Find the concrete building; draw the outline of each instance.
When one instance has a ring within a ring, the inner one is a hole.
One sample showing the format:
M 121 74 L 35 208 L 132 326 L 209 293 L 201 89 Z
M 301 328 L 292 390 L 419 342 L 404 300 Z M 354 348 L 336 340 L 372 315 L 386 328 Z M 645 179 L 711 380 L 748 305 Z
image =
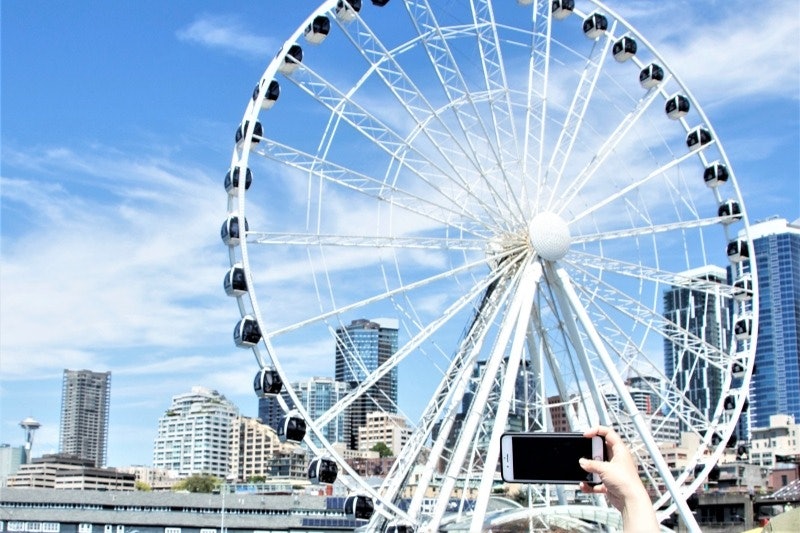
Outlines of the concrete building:
M 756 427 L 752 428 L 752 436 L 750 452 L 750 459 L 754 464 L 771 468 L 777 465 L 776 456 L 785 457 L 800 457 L 800 427 L 795 422 L 794 415 L 778 414 L 769 417 L 769 426 L 760 428 Z
M 18 471 L 7 479 L 7 487 L 25 488 L 66 489 L 123 491 L 134 491 L 135 475 L 120 471 L 113 468 L 95 468 L 93 461 L 75 456 L 60 454 L 50 454 L 34 459 L 29 463 L 21 465 Z
M 110 402 L 111 372 L 95 372 L 88 370 L 67 370 L 63 375 L 59 446 L 59 453 L 72 455 L 91 460 L 94 466 L 101 467 L 106 465 L 107 455 L 108 429 Z
M 362 427 L 358 428 L 358 450 L 365 451 L 372 449 L 375 445 L 382 442 L 388 446 L 395 455 L 399 454 L 412 435 L 413 431 L 403 416 L 394 414 L 385 413 L 378 411 L 367 415 L 366 425 Z
M 175 471 L 181 479 L 194 474 L 209 474 L 225 480 L 230 476 L 231 462 L 231 449 L 234 421 L 239 415 L 238 408 L 217 391 L 195 386 L 190 392 L 174 396 L 170 407 L 159 420 L 157 436 L 154 441 L 153 454 L 153 467 Z
M 240 416 L 234 419 L 231 443 L 231 455 L 230 476 L 238 482 L 246 482 L 254 478 L 268 478 L 273 476 L 275 461 L 279 455 L 291 453 L 295 445 L 288 443 L 281 443 L 276 431 L 271 427 L 254 418 Z

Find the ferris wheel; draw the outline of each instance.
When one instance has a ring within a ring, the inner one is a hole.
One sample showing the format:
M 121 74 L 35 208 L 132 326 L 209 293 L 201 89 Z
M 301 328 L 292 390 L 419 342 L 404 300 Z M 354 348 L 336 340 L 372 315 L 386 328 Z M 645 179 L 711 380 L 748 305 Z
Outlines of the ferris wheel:
M 310 473 L 314 481 L 346 480 L 351 491 L 347 512 L 369 521 L 369 530 L 435 530 L 448 520 L 471 519 L 472 531 L 480 531 L 496 484 L 500 435 L 509 428 L 525 431 L 580 431 L 599 423 L 615 426 L 630 445 L 661 519 L 676 511 L 687 524 L 694 524 L 685 500 L 705 482 L 725 450 L 735 446 L 736 421 L 744 410 L 753 363 L 758 299 L 746 213 L 733 170 L 710 122 L 691 93 L 644 36 L 610 8 L 595 0 L 546 0 L 435 2 L 421 0 L 326 1 L 310 14 L 269 57 L 236 131 L 231 165 L 225 180 L 229 212 L 221 230 L 231 258 L 224 288 L 237 301 L 241 317 L 234 330 L 235 344 L 252 350 L 257 361 L 256 392 L 274 396 L 286 412 L 281 438 L 305 442 L 315 457 Z M 399 415 L 410 423 L 395 462 L 377 488 L 348 466 L 328 429 L 346 417 L 355 404 Z M 313 376 L 333 375 L 337 349 L 342 363 L 359 376 L 323 414 L 309 412 L 294 385 Z M 389 355 L 371 363 L 357 343 L 342 340 L 358 321 L 394 325 L 396 344 Z M 682 436 L 696 443 L 682 464 L 667 465 L 658 444 Z M 549 487 L 531 487 L 533 498 L 548 494 Z M 395 378 L 396 390 L 380 385 Z

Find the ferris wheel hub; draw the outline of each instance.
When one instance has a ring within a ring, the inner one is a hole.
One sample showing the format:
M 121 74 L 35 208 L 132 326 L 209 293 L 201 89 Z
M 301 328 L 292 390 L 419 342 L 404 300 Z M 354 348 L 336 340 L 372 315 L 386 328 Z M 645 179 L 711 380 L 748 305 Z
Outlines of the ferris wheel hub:
M 559 215 L 549 212 L 543 212 L 536 215 L 531 221 L 529 225 L 529 239 L 532 246 L 539 256 L 548 261 L 555 261 L 564 257 L 568 251 L 571 241 L 571 237 L 568 225 Z

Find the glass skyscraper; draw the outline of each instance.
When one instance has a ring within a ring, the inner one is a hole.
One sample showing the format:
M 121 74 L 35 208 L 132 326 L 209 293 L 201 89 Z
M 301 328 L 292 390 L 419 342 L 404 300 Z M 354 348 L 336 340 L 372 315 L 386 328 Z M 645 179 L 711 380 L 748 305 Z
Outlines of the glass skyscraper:
M 111 372 L 95 372 L 88 370 L 64 370 L 63 378 L 59 446 L 60 453 L 73 455 L 92 461 L 96 467 L 106 467 L 111 377 Z
M 788 224 L 785 219 L 776 218 L 753 225 L 750 229 L 755 251 L 759 299 L 759 318 L 754 371 L 750 386 L 750 421 L 753 428 L 768 428 L 770 415 L 788 414 L 800 419 L 800 220 Z
M 720 293 L 686 287 L 674 286 L 664 293 L 664 316 L 667 321 L 664 344 L 664 364 L 666 377 L 671 380 L 671 390 L 681 392 L 677 412 L 664 414 L 669 417 L 679 417 L 681 430 L 702 426 L 705 420 L 711 419 L 719 402 L 724 378 L 723 369 L 708 363 L 716 357 L 711 351 L 692 341 L 694 337 L 701 339 L 708 345 L 728 354 L 731 335 L 731 309 Z M 727 271 L 720 267 L 710 265 L 706 267 L 682 273 L 686 277 L 703 281 L 726 283 Z
M 345 396 L 350 389 L 349 384 L 336 381 L 331 378 L 315 377 L 307 381 L 292 383 L 291 386 L 311 418 L 316 419 L 325 413 L 337 402 Z M 268 396 L 259 399 L 259 406 L 258 417 L 264 423 L 277 430 L 281 419 L 285 415 L 276 398 Z M 343 412 L 322 429 L 323 434 L 329 443 L 348 442 L 350 434 L 349 419 Z M 281 393 L 281 395 L 289 408 L 295 407 L 285 388 Z M 311 435 L 312 439 L 319 444 L 315 436 Z
M 376 370 L 396 352 L 398 347 L 398 325 L 395 319 L 377 319 L 373 320 L 359 319 L 346 326 L 336 329 L 335 369 L 335 381 L 348 383 L 352 387 L 357 386 L 370 374 Z M 367 414 L 377 410 L 393 413 L 397 413 L 398 385 L 398 374 L 396 366 L 350 406 L 350 433 L 347 444 L 352 449 L 357 449 L 358 428 L 366 425 Z

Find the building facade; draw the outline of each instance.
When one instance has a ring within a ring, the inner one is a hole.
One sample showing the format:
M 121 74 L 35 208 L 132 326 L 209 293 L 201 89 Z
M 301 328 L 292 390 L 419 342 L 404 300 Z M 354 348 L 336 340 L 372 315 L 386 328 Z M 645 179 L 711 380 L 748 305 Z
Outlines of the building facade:
M 209 474 L 226 480 L 231 474 L 231 449 L 234 421 L 239 416 L 238 408 L 217 391 L 195 386 L 190 392 L 174 396 L 170 407 L 159 420 L 157 436 L 154 441 L 153 456 L 153 467 L 176 471 L 180 479 L 195 474 Z
M 753 427 L 750 454 L 750 460 L 755 464 L 766 467 L 774 467 L 781 462 L 786 462 L 782 459 L 790 458 L 794 461 L 800 459 L 800 425 L 796 424 L 793 415 L 776 414 L 770 417 L 768 425 L 761 427 Z
M 759 301 L 759 318 L 756 347 L 755 368 L 750 385 L 750 415 L 752 428 L 767 427 L 770 423 L 770 416 L 778 414 L 789 414 L 800 421 L 800 220 L 790 224 L 784 219 L 774 219 L 750 226 L 756 260 Z
M 706 420 L 712 419 L 721 396 L 725 370 L 719 365 L 711 365 L 710 361 L 719 360 L 717 352 L 728 353 L 730 348 L 731 332 L 731 310 L 727 299 L 703 281 L 722 284 L 727 282 L 727 273 L 722 267 L 708 266 L 703 268 L 682 273 L 685 277 L 700 282 L 702 289 L 683 286 L 673 286 L 664 293 L 664 317 L 667 322 L 664 344 L 664 360 L 665 374 L 671 381 L 671 389 L 683 392 L 676 412 L 665 414 L 679 417 L 681 430 L 702 427 Z
M 350 325 L 336 329 L 335 364 L 335 381 L 347 383 L 354 388 L 394 355 L 398 347 L 398 324 L 396 319 L 377 319 L 373 320 L 360 319 L 352 321 Z M 357 428 L 366 425 L 367 414 L 376 411 L 397 413 L 398 385 L 398 375 L 396 366 L 385 375 L 374 385 L 351 404 L 349 411 L 350 425 L 346 440 L 351 449 L 357 449 L 358 443 Z
M 59 446 L 60 453 L 77 456 L 91 461 L 95 467 L 106 466 L 110 400 L 111 372 L 95 372 L 87 370 L 70 370 L 66 369 L 63 375 Z
M 232 433 L 231 462 L 230 472 L 232 478 L 239 482 L 247 482 L 255 478 L 261 478 L 266 479 L 273 475 L 273 466 L 281 453 L 288 453 L 294 445 L 281 443 L 275 429 L 252 417 L 239 416 L 234 420 Z
M 375 445 L 382 442 L 388 446 L 392 451 L 394 456 L 398 455 L 410 438 L 413 432 L 412 428 L 408 424 L 405 418 L 402 415 L 379 412 L 374 412 L 367 415 L 367 420 L 366 425 L 358 428 L 358 449 L 361 451 L 371 450 Z

